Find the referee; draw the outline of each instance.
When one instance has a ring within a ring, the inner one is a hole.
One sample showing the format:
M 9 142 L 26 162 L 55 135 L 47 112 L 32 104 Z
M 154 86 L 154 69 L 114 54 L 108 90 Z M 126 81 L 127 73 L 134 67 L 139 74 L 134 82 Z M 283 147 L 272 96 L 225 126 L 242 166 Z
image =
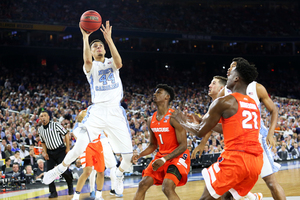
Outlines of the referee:
M 44 153 L 44 156 L 47 161 L 47 171 L 54 169 L 55 165 L 60 164 L 63 160 L 66 154 L 70 150 L 69 141 L 69 135 L 65 129 L 57 122 L 50 121 L 50 112 L 46 111 L 47 110 L 42 110 L 39 116 L 40 122 L 41 120 L 42 126 L 38 130 L 41 140 Z M 70 171 L 66 170 L 62 175 L 65 179 L 67 183 L 68 187 L 68 191 L 69 195 L 73 195 L 74 191 L 73 190 L 73 177 Z M 58 196 L 54 182 L 52 182 L 49 186 L 50 195 L 49 198 L 55 198 Z M 66 146 L 64 143 L 62 136 L 65 136 Z

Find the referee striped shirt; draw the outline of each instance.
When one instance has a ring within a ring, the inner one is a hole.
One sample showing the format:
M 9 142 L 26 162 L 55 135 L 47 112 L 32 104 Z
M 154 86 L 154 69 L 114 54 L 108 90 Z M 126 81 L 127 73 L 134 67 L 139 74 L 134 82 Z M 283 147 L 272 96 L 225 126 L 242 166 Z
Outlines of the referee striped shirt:
M 46 147 L 50 150 L 54 150 L 65 146 L 63 141 L 63 137 L 61 136 L 65 136 L 67 133 L 66 129 L 64 128 L 63 127 L 63 126 L 56 122 L 50 121 L 48 125 L 47 126 L 43 126 L 43 124 L 38 130 L 39 135 L 42 143 L 45 143 Z

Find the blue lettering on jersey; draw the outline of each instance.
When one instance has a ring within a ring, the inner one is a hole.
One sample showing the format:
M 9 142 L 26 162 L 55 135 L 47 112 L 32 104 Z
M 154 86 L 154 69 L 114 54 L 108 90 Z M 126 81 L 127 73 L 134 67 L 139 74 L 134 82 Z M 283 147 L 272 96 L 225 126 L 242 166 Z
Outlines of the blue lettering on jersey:
M 104 84 L 102 85 L 107 85 L 109 80 L 110 81 L 112 81 L 110 82 L 114 84 L 115 82 L 114 74 L 113 73 L 113 69 L 111 68 L 110 68 L 103 70 L 99 70 L 98 75 L 99 77 L 100 75 L 99 82 L 102 83 Z
M 103 86 L 96 86 L 95 90 L 98 91 L 104 91 L 114 89 L 119 87 L 119 83 L 117 83 L 115 84 Z

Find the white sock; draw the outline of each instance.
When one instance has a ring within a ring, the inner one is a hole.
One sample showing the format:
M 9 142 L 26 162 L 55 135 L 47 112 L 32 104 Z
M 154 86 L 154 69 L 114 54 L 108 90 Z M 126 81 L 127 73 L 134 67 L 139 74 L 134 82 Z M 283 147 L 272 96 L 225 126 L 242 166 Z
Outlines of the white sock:
M 116 176 L 118 177 L 123 176 L 123 172 L 120 171 L 118 167 L 116 171 Z
M 67 167 L 63 166 L 63 164 L 62 163 L 58 165 L 58 168 L 59 172 L 64 173 L 66 171 Z
M 78 195 L 75 190 L 73 197 L 75 199 L 79 199 L 80 193 Z
M 256 196 L 252 193 L 250 192 L 245 196 L 250 200 L 256 200 Z
M 98 191 L 97 189 L 95 198 L 99 198 L 102 197 L 102 191 Z
M 116 189 L 114 187 L 116 180 L 116 172 L 115 174 L 116 170 L 116 166 L 115 166 L 111 168 L 110 167 L 110 172 L 111 186 L 111 190 L 112 190 Z

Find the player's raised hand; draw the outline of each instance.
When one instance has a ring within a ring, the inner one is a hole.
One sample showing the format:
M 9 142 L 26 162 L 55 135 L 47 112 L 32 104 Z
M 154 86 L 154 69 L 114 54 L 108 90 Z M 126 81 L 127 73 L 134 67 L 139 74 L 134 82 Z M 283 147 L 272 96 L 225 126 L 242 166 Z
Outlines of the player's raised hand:
M 109 21 L 106 21 L 106 23 L 105 27 L 103 23 L 102 26 L 100 29 L 101 30 L 106 41 L 109 42 L 109 40 L 112 40 L 111 36 L 112 30 L 112 25 L 111 27 Z
M 84 38 L 85 37 L 89 37 L 89 36 L 92 32 L 87 33 L 89 32 L 87 32 L 83 29 L 82 28 L 80 22 L 79 23 L 79 27 Z
M 161 159 L 157 159 L 152 163 L 153 171 L 156 171 L 159 167 L 163 166 L 165 162 Z

